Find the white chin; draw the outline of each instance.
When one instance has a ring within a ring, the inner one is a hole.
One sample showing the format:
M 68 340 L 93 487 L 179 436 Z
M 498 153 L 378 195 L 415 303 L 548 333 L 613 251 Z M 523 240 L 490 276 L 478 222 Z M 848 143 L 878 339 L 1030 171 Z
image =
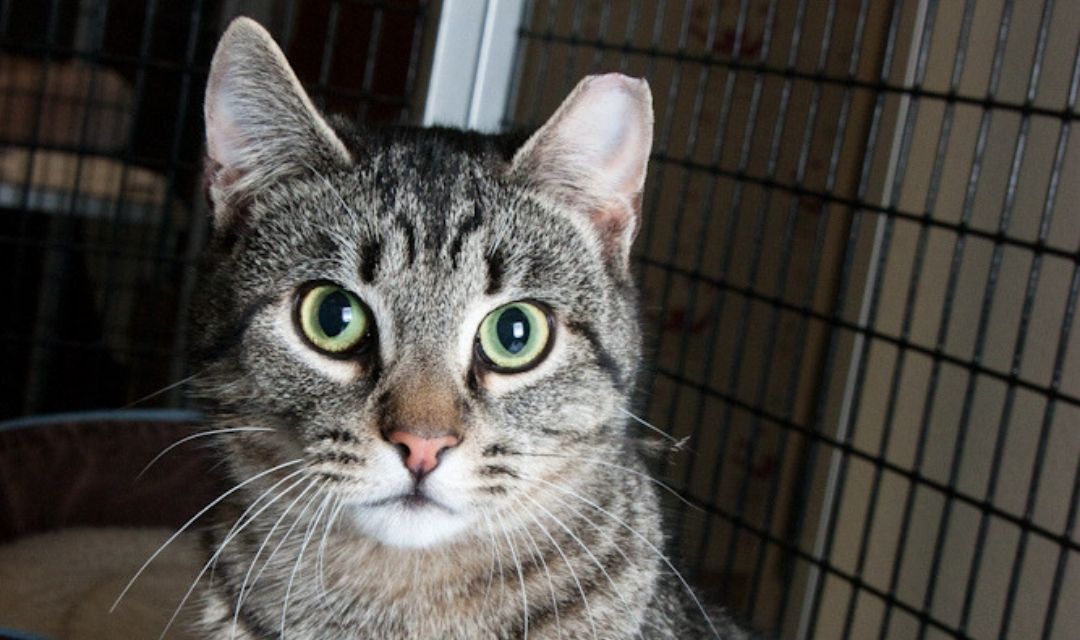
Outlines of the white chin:
M 381 506 L 356 508 L 352 513 L 354 523 L 362 533 L 388 546 L 404 548 L 430 548 L 450 541 L 459 536 L 474 519 L 468 516 L 450 513 L 443 509 L 433 505 L 418 507 L 407 507 L 395 504 Z

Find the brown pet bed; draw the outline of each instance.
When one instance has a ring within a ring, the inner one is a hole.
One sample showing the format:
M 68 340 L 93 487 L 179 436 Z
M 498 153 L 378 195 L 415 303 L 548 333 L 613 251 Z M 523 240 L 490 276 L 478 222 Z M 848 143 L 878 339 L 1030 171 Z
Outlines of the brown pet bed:
M 168 446 L 198 431 L 198 414 L 175 411 L 124 411 L 74 414 L 0 422 L 0 566 L 0 639 L 41 637 L 81 639 L 138 636 L 148 626 L 156 637 L 200 566 L 195 534 L 183 536 L 155 561 L 114 614 L 108 608 L 135 571 L 170 534 L 221 493 L 212 471 L 213 457 L 208 447 L 214 437 L 196 438 L 167 452 L 141 478 L 135 479 L 148 462 Z M 168 638 L 189 638 L 179 623 Z

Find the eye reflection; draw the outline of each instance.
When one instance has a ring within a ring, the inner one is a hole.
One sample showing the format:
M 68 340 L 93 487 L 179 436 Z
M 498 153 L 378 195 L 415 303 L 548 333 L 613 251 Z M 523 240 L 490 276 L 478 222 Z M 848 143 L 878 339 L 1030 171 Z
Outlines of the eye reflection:
M 329 284 L 318 284 L 302 290 L 295 313 L 300 332 L 310 345 L 319 351 L 333 355 L 345 354 L 362 345 L 370 332 L 371 324 L 370 313 L 356 295 L 337 285 Z
M 498 308 L 487 315 L 481 324 L 477 337 L 477 350 L 482 359 L 492 370 L 502 373 L 514 373 L 526 370 L 536 365 L 546 356 L 550 343 L 551 323 L 548 312 L 532 302 L 521 301 L 508 304 Z

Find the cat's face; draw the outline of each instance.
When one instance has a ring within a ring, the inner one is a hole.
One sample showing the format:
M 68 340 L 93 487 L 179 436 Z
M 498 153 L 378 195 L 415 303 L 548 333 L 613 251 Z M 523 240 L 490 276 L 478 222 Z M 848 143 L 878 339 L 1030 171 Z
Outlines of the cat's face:
M 511 158 L 491 140 L 443 131 L 354 132 L 342 124 L 333 129 L 314 111 L 273 42 L 254 23 L 240 22 L 226 34 L 215 57 L 207 98 L 209 188 L 215 215 L 215 231 L 193 319 L 198 391 L 217 423 L 274 429 L 235 438 L 226 448 L 237 481 L 288 460 L 337 498 L 358 531 L 391 546 L 426 547 L 489 528 L 493 518 L 510 528 L 544 504 L 543 482 L 572 483 L 596 464 L 622 462 L 624 411 L 635 376 L 639 345 L 637 315 L 627 265 L 651 134 L 651 109 L 646 85 L 617 75 L 585 80 L 554 117 Z

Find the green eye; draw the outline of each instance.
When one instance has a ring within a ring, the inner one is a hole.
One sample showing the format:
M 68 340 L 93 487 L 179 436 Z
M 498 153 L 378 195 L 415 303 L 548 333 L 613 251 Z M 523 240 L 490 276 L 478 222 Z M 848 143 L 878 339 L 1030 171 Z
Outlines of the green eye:
M 523 371 L 537 364 L 549 351 L 551 330 L 549 316 L 545 310 L 535 304 L 527 302 L 515 302 L 500 307 L 487 315 L 481 324 L 477 339 L 477 344 L 480 354 L 489 364 L 493 370 L 503 373 L 513 373 Z
M 297 310 L 297 321 L 303 335 L 316 349 L 332 355 L 340 355 L 358 347 L 370 333 L 371 319 L 368 310 L 355 295 L 336 285 L 330 284 L 320 284 L 309 288 L 301 294 Z

